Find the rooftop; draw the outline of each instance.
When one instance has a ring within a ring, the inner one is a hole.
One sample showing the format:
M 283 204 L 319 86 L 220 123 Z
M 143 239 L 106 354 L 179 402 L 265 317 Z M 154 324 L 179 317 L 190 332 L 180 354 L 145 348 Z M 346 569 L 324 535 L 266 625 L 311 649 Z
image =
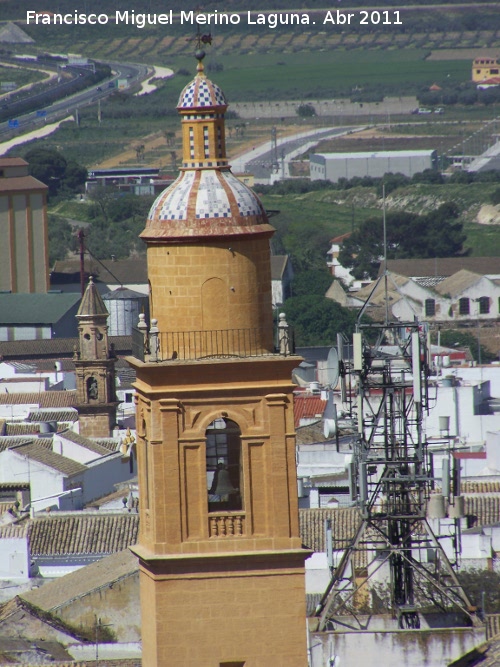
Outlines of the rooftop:
M 62 357 L 73 357 L 75 348 L 79 343 L 78 338 L 70 337 L 72 338 L 61 338 L 30 340 L 25 340 L 0 342 L 0 358 L 3 362 L 11 359 L 22 360 L 26 361 L 32 359 L 46 358 L 51 359 L 59 359 Z M 115 336 L 107 338 L 117 354 L 129 354 L 131 349 L 131 336 Z
M 22 392 L 0 393 L 0 405 L 35 405 L 41 408 L 62 408 L 75 406 L 77 401 L 76 390 L 70 390 L 66 391 L 54 391 L 32 392 Z M 43 421 L 50 421 L 50 419 L 43 419 Z
M 147 285 L 148 281 L 146 255 L 136 258 L 132 258 L 112 260 L 101 260 L 98 262 L 91 258 L 85 258 L 85 268 L 86 278 L 92 275 L 97 282 L 103 282 L 107 284 L 116 284 L 120 285 L 131 284 L 142 284 Z M 61 260 L 55 262 L 52 272 L 52 277 L 56 274 L 63 274 L 75 276 L 76 283 L 80 281 L 80 261 L 76 259 L 74 260 Z
M 81 554 L 108 554 L 115 553 L 137 543 L 139 526 L 139 515 L 130 513 L 118 514 L 103 514 L 95 512 L 89 513 L 54 514 L 30 520 L 29 537 L 31 554 L 38 556 Z
M 450 295 L 452 298 L 461 295 L 465 289 L 479 282 L 483 278 L 482 274 L 474 273 L 466 269 L 462 269 L 448 277 L 437 285 L 436 285 L 435 290 L 442 295 Z
M 85 472 L 87 470 L 87 466 L 68 458 L 54 452 L 50 449 L 41 446 L 37 439 L 27 443 L 19 445 L 12 448 L 14 452 L 33 461 L 57 471 L 69 477 Z
M 462 257 L 440 258 L 418 259 L 406 259 L 388 260 L 387 265 L 389 271 L 403 276 L 413 277 L 436 276 L 449 276 L 463 269 L 482 275 L 500 275 L 500 257 L 493 256 L 491 257 Z M 382 263 L 379 271 L 379 275 L 383 274 L 384 268 Z
M 0 193 L 14 192 L 30 190 L 46 191 L 48 188 L 45 184 L 31 176 L 19 176 L 17 177 L 0 178 Z
M 80 299 L 80 295 L 76 293 L 0 293 L 0 325 L 29 324 L 53 324 L 59 321 L 69 311 L 76 306 Z
M 348 152 L 330 153 L 315 153 L 311 154 L 310 158 L 321 157 L 325 159 L 366 159 L 412 157 L 417 156 L 430 156 L 436 151 L 432 149 L 427 149 L 425 150 L 411 150 L 375 151 Z
M 32 604 L 47 612 L 53 611 L 63 606 L 70 601 L 89 593 L 110 585 L 132 574 L 138 573 L 138 559 L 126 548 L 65 576 L 46 583 L 43 587 L 23 593 L 21 597 Z

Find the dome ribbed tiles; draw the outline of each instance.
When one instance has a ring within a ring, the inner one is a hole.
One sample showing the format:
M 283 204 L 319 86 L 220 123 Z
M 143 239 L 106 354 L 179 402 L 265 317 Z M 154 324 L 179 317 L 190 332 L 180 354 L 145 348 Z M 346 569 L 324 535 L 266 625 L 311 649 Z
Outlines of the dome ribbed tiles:
M 177 108 L 181 109 L 192 108 L 202 108 L 223 106 L 227 106 L 227 102 L 221 88 L 205 77 L 203 76 L 198 76 L 186 86 L 181 93 Z
M 208 170 L 184 171 L 173 185 L 158 196 L 151 209 L 142 238 L 160 237 L 211 236 L 222 234 L 236 234 L 265 232 L 273 230 L 268 223 L 266 214 L 258 197 L 228 170 Z

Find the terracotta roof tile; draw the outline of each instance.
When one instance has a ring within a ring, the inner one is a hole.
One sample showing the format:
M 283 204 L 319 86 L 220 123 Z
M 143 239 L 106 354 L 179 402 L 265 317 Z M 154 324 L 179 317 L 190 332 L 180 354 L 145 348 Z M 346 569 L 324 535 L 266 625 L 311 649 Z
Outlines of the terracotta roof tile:
M 70 390 L 66 391 L 57 391 L 29 392 L 23 393 L 19 392 L 5 393 L 0 393 L 0 405 L 36 405 L 41 408 L 52 408 L 73 407 L 76 403 L 76 390 Z
M 0 539 L 17 538 L 22 538 L 26 537 L 28 529 L 28 522 L 23 521 L 19 523 L 13 523 L 1 526 L 0 527 Z
M 27 420 L 29 422 L 38 422 L 36 423 L 55 421 L 58 423 L 65 422 L 70 422 L 72 423 L 78 421 L 78 413 L 76 409 L 63 407 L 56 409 L 43 408 L 36 410 L 31 410 L 28 415 Z
M 315 551 L 326 551 L 325 540 L 325 519 L 331 519 L 333 550 L 342 550 L 348 547 L 352 542 L 361 523 L 361 516 L 357 508 L 310 508 L 299 510 L 299 527 L 302 540 L 305 545 Z M 356 569 L 363 569 L 367 567 L 368 559 L 368 552 L 361 548 L 354 553 L 354 564 Z M 369 529 L 365 538 L 374 537 L 373 531 Z
M 20 436 L 0 436 L 0 452 L 4 451 L 7 449 L 21 445 L 32 443 L 33 437 L 28 435 Z
M 73 337 L 71 338 L 62 338 L 16 341 L 0 342 L 0 356 L 5 361 L 10 359 L 27 360 L 45 357 L 57 360 L 62 356 L 73 356 L 75 346 L 78 346 L 78 339 Z M 116 354 L 129 354 L 131 350 L 131 336 L 114 336 L 109 338 L 109 343 L 113 344 Z
M 55 610 L 75 599 L 102 588 L 129 576 L 138 573 L 138 559 L 126 548 L 67 575 L 63 578 L 59 578 L 47 583 L 42 587 L 23 593 L 21 597 L 44 611 L 50 612 Z
M 326 519 L 330 519 L 332 523 L 332 532 L 334 545 L 334 549 L 342 549 L 348 546 L 352 541 L 361 522 L 361 516 L 359 512 L 356 508 L 310 508 L 299 510 L 299 517 L 300 533 L 302 541 L 305 546 L 318 552 L 326 551 L 325 542 L 325 523 Z
M 500 493 L 495 493 L 481 494 L 478 493 L 469 495 L 464 494 L 465 514 L 471 517 L 473 522 L 474 526 L 483 526 L 498 523 L 500 520 Z
M 40 425 L 35 423 L 29 423 L 23 422 L 17 423 L 6 423 L 4 430 L 4 435 L 8 436 L 25 435 L 37 435 L 40 431 Z
M 119 450 L 120 446 L 120 439 L 114 438 L 95 438 L 95 442 L 102 447 L 108 450 L 108 452 L 115 452 Z
M 118 440 L 114 450 L 112 450 L 108 447 L 104 447 L 96 441 L 79 434 L 74 431 L 68 429 L 58 434 L 60 437 L 80 445 L 93 452 L 102 456 L 109 455 L 111 451 L 115 451 L 119 446 Z
M 82 473 L 87 470 L 87 466 L 73 460 L 60 455 L 53 452 L 51 448 L 44 446 L 35 440 L 29 443 L 21 445 L 15 447 L 15 452 L 27 457 L 31 460 L 51 468 L 69 477 Z
M 31 554 L 37 556 L 43 556 L 69 554 L 108 554 L 115 553 L 137 543 L 139 526 L 139 514 L 103 514 L 97 513 L 93 515 L 83 513 L 68 515 L 53 515 L 46 517 L 35 518 L 31 522 L 29 530 L 29 537 Z
M 327 400 L 322 400 L 320 395 L 306 394 L 298 392 L 294 394 L 294 409 L 295 427 L 297 428 L 300 424 L 301 419 L 312 418 L 321 419 L 327 404 Z

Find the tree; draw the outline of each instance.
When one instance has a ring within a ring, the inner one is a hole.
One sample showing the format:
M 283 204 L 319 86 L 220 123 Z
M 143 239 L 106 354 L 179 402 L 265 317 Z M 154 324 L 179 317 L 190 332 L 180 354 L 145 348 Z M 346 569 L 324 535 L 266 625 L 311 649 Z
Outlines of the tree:
M 47 185 L 49 189 L 49 196 L 53 196 L 60 195 L 65 193 L 71 196 L 76 192 L 81 191 L 87 177 L 87 169 L 71 159 L 68 161 L 62 154 L 55 150 L 43 148 L 34 148 L 26 153 L 25 158 L 29 165 L 29 173 L 33 176 Z
M 438 209 L 425 215 L 420 215 L 409 213 L 388 213 L 386 217 L 387 255 L 388 259 L 448 257 L 463 253 L 463 244 L 466 239 L 462 223 L 458 221 L 458 208 L 453 202 L 443 203 Z M 353 275 L 358 279 L 375 278 L 384 255 L 383 238 L 383 218 L 369 218 L 343 243 L 339 256 L 340 263 L 345 267 L 350 268 Z
M 332 283 L 332 276 L 325 265 L 325 267 L 321 269 L 314 269 L 303 271 L 295 275 L 292 286 L 292 291 L 294 296 L 305 296 L 318 295 L 323 297 Z
M 34 177 L 41 181 L 49 187 L 49 195 L 56 195 L 60 187 L 66 172 L 67 165 L 67 161 L 62 154 L 55 150 L 42 148 L 36 148 L 29 151 L 24 157 L 29 164 L 29 173 Z
M 301 117 L 302 118 L 308 118 L 316 116 L 316 112 L 315 109 L 313 105 L 309 103 L 305 104 L 302 104 L 298 106 L 296 111 L 297 115 Z
M 67 221 L 55 216 L 49 215 L 48 220 L 49 261 L 49 265 L 52 266 L 56 260 L 65 260 L 69 251 L 76 249 L 76 238 L 71 227 Z
M 464 588 L 470 598 L 472 604 L 480 608 L 483 613 L 500 613 L 500 573 L 483 570 L 471 570 L 463 571 L 458 575 L 460 583 Z
M 72 160 L 68 160 L 64 176 L 62 182 L 62 188 L 72 194 L 83 190 L 84 185 L 88 175 L 87 169 L 76 162 Z
M 440 333 L 440 342 L 442 346 L 453 348 L 469 348 L 469 349 L 474 360 L 486 363 L 496 360 L 497 356 L 480 344 L 480 338 L 474 330 L 466 331 L 454 329 L 442 329 Z M 437 331 L 433 338 L 433 342 L 437 344 Z
M 294 328 L 295 334 L 295 341 L 297 345 L 331 345 L 335 343 L 337 333 L 342 332 L 349 336 L 353 333 L 356 319 L 356 314 L 331 300 L 320 295 L 292 297 L 284 302 L 283 309 L 286 314 L 288 324 Z
M 490 199 L 493 205 L 497 205 L 500 204 L 500 188 L 496 188 L 491 195 Z
M 109 186 L 103 186 L 99 185 L 91 190 L 88 196 L 92 204 L 90 211 L 90 215 L 95 219 L 101 218 L 106 222 L 108 219 L 108 209 L 110 204 L 115 198 L 117 194 L 116 188 Z

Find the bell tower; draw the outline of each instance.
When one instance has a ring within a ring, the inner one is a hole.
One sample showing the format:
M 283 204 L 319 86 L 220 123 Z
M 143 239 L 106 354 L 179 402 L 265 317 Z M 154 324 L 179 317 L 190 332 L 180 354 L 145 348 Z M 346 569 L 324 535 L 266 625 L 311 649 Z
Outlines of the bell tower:
M 274 231 L 257 196 L 231 174 L 225 151 L 224 114 L 228 106 L 222 90 L 204 75 L 203 52 L 197 52 L 197 75 L 182 91 L 178 105 L 183 127 L 183 164 L 179 178 L 155 200 L 141 236 L 147 245 L 151 322 L 149 333 L 142 317 L 129 362 L 136 371 L 138 458 L 141 520 L 139 542 L 132 550 L 139 556 L 142 616 L 143 664 L 149 667 L 303 667 L 307 666 L 304 562 L 310 553 L 300 547 L 291 371 L 301 360 L 295 356 L 285 322 L 281 322 L 281 334 L 277 351 L 273 334 L 269 239 Z
M 79 351 L 75 352 L 74 362 L 76 371 L 77 399 L 77 408 L 79 415 L 80 434 L 89 437 L 109 437 L 112 433 L 116 420 L 116 409 L 118 404 L 115 394 L 115 359 L 109 348 L 107 319 L 109 314 L 91 276 L 76 316 L 78 321 L 79 343 Z

